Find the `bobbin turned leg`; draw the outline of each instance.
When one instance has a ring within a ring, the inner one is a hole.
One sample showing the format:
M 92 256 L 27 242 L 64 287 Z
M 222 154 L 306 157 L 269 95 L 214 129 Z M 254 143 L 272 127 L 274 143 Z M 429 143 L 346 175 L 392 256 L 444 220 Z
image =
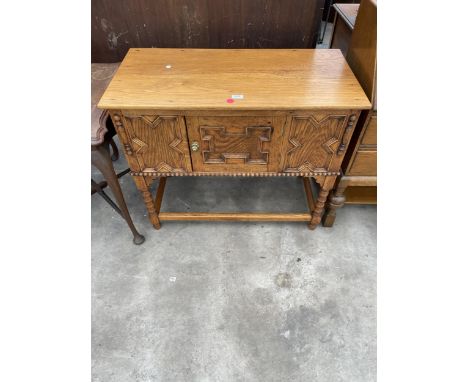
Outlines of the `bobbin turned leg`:
M 322 215 L 327 197 L 334 183 L 336 176 L 332 177 L 325 177 L 324 181 L 319 181 L 321 185 L 319 193 L 312 216 L 311 220 L 309 224 L 309 229 L 314 230 L 321 221 Z
M 322 221 L 323 226 L 328 227 L 332 227 L 335 221 L 336 217 L 336 209 L 341 208 L 344 204 L 346 200 L 344 193 L 348 185 L 348 179 L 342 176 L 339 180 L 335 190 L 330 193 L 327 201 L 324 215 Z
M 137 187 L 142 194 L 148 213 L 149 218 L 152 224 L 155 229 L 159 230 L 161 227 L 160 221 L 158 217 L 158 213 L 155 207 L 155 204 L 150 191 L 150 181 L 147 177 L 143 176 L 133 176 Z

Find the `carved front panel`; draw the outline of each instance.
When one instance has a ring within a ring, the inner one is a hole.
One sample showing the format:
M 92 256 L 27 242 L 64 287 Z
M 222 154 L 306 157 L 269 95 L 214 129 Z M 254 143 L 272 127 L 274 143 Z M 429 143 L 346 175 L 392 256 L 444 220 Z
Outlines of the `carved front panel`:
M 136 157 L 139 169 L 131 169 L 135 171 L 170 172 L 187 172 L 191 171 L 191 165 L 185 126 L 183 117 L 175 116 L 142 115 L 140 116 L 125 116 L 125 128 L 127 136 L 127 143 L 124 147 L 128 155 Z
M 234 117 L 187 117 L 188 134 L 192 150 L 191 154 L 194 171 L 235 171 L 256 172 L 277 171 L 279 159 L 279 149 L 284 127 L 285 118 L 271 117 Z
M 285 156 L 283 171 L 288 172 L 338 171 L 349 138 L 354 128 L 352 121 L 348 121 L 348 112 L 336 112 L 332 113 L 320 112 L 315 112 L 307 115 L 293 115 L 291 122 L 287 139 L 284 150 Z

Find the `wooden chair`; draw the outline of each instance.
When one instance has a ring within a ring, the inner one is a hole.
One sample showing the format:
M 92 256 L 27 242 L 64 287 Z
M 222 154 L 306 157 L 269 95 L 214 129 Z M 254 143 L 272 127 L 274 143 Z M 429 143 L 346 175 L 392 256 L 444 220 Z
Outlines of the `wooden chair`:
M 134 237 L 133 242 L 138 245 L 143 243 L 145 239 L 136 229 L 129 213 L 118 179 L 122 176 L 129 172 L 129 168 L 116 175 L 112 162 L 118 159 L 119 155 L 118 149 L 113 139 L 116 132 L 112 122 L 107 112 L 103 112 L 95 107 L 97 103 L 111 79 L 119 64 L 92 64 L 92 97 L 91 114 L 92 118 L 91 123 L 91 157 L 92 163 L 102 174 L 105 180 L 99 183 L 91 179 L 91 195 L 97 193 L 103 197 L 115 211 L 125 219 Z M 116 203 L 106 194 L 104 190 L 108 185 L 111 189 L 116 201 Z M 109 153 L 112 146 L 112 155 Z

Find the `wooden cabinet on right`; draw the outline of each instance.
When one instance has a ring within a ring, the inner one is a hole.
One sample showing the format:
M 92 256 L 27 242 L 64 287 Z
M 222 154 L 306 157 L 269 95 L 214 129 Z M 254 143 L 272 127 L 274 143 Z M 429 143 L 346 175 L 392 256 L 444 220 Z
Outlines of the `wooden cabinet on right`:
M 330 49 L 340 49 L 345 57 L 346 56 L 349 46 L 356 19 L 357 14 L 359 9 L 359 4 L 353 4 L 337 3 L 332 5 L 336 11 L 334 20 L 333 31 L 330 44 Z
M 347 165 L 345 174 L 351 176 L 351 175 L 358 176 L 377 176 L 377 116 L 375 111 L 371 113 L 365 113 L 368 115 L 363 127 L 359 135 L 350 159 Z
M 346 51 L 346 58 L 351 68 L 373 105 L 372 109 L 361 113 L 341 167 L 342 175 L 337 178 L 334 188 L 329 195 L 326 206 L 326 210 L 322 221 L 324 226 L 330 227 L 334 224 L 337 209 L 346 203 L 355 204 L 377 204 L 377 101 L 376 92 L 377 54 L 377 7 L 376 0 L 362 0 L 358 12 L 350 40 L 349 45 L 339 46 L 342 51 Z

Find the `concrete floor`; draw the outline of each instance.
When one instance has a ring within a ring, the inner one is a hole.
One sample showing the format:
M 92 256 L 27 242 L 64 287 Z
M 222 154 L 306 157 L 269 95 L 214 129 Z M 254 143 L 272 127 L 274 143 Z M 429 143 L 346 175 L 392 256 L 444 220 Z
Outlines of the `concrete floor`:
M 125 223 L 98 195 L 92 197 L 92 378 L 94 382 L 125 381 L 269 381 L 367 382 L 376 380 L 376 208 L 372 206 L 346 206 L 340 210 L 335 226 L 330 229 L 319 226 L 315 231 L 309 231 L 305 223 L 255 223 L 167 222 L 156 232 L 148 221 L 143 201 L 130 176 L 126 175 L 120 181 L 136 226 L 147 239 L 143 245 L 135 246 Z M 207 178 L 172 178 L 168 180 L 163 209 L 176 211 L 199 210 L 304 211 L 306 207 L 301 179 L 294 178 Z M 121 159 L 115 164 L 117 169 L 126 168 L 125 160 Z

